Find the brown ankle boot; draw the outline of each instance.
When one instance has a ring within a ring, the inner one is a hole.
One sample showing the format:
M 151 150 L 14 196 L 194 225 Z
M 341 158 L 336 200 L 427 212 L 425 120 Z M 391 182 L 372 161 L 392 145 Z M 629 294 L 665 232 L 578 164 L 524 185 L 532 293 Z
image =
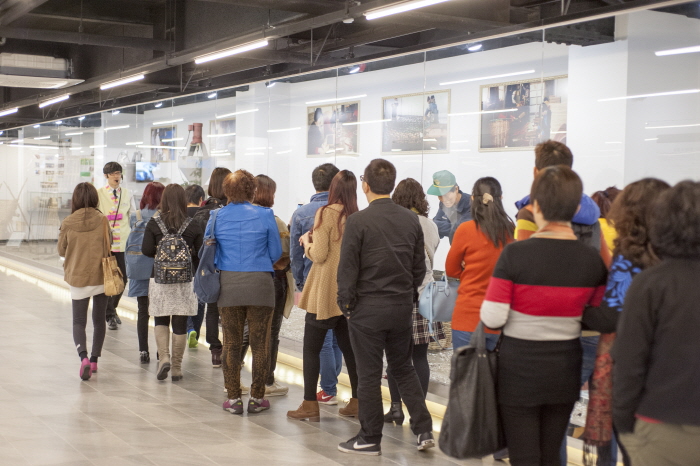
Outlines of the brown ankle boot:
M 298 420 L 307 420 L 313 422 L 320 422 L 320 414 L 319 405 L 317 401 L 308 401 L 304 400 L 297 410 L 293 411 L 288 411 L 287 416 L 288 418 Z
M 351 398 L 348 402 L 345 407 L 339 409 L 339 415 L 349 417 L 358 417 L 358 398 Z

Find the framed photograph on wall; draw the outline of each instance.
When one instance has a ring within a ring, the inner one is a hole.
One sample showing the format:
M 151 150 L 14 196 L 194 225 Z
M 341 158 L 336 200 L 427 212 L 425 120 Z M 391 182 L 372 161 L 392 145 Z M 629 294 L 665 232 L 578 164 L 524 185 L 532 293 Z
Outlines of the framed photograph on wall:
M 436 153 L 446 153 L 448 149 L 449 133 L 450 89 L 420 93 L 387 97 L 383 97 L 383 112 L 382 116 L 383 124 L 381 153 L 385 155 L 412 154 L 429 152 Z
M 480 86 L 481 129 L 479 151 L 532 150 L 538 143 L 551 139 L 566 143 L 567 119 L 567 94 L 568 76 L 557 76 L 546 78 Z
M 235 155 L 236 143 L 236 118 L 220 120 L 210 120 L 209 134 L 205 141 L 211 156 L 215 151 L 223 156 Z
M 155 146 L 159 146 L 162 148 L 151 148 L 151 161 L 152 163 L 175 160 L 177 151 L 164 148 L 162 146 L 175 146 L 175 141 L 173 141 L 177 136 L 177 126 L 163 126 L 161 127 L 152 127 L 150 135 L 151 136 L 150 145 Z
M 307 157 L 326 157 L 332 155 L 358 155 L 359 133 L 359 116 L 360 102 L 348 102 L 322 106 L 313 106 L 307 107 Z

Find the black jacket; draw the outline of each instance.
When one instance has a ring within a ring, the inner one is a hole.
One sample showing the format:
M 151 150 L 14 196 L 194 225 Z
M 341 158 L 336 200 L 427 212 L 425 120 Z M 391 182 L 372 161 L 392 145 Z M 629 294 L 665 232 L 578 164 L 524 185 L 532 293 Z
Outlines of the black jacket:
M 461 198 L 456 207 L 458 217 L 458 221 L 452 223 L 444 211 L 444 206 L 442 202 L 440 202 L 438 211 L 433 220 L 438 227 L 440 238 L 448 237 L 451 244 L 456 229 L 463 223 L 472 220 L 470 195 L 464 194 L 460 189 Z
M 343 237 L 337 278 L 338 288 L 338 304 L 345 315 L 349 316 L 357 305 L 411 305 L 417 298 L 417 288 L 421 285 L 426 273 L 423 232 L 417 216 L 409 210 L 395 204 L 391 199 L 384 198 L 373 201 L 367 208 L 348 217 Z
M 627 291 L 612 353 L 615 362 L 613 373 L 613 422 L 620 433 L 633 432 L 636 414 L 670 424 L 700 426 L 700 353 L 698 342 L 700 331 L 700 288 L 697 281 L 700 276 L 700 260 L 669 259 L 638 274 Z
M 203 240 L 203 231 L 193 219 L 183 233 L 183 238 L 189 247 L 192 259 L 193 271 L 196 271 L 199 263 L 198 253 L 201 248 Z M 158 245 L 164 235 L 155 220 L 152 217 L 147 224 L 142 244 L 142 253 L 148 257 L 155 257 Z
M 199 208 L 193 217 L 193 222 L 197 223 L 203 232 L 206 231 L 206 227 L 210 218 L 210 212 L 225 206 L 227 202 L 211 197 L 208 198 L 203 206 Z

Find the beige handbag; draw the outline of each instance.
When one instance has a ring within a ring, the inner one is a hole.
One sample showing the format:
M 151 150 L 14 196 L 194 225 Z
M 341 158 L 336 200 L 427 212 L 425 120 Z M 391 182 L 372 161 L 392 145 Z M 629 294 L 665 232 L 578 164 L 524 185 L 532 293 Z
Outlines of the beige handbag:
M 108 256 L 102 258 L 102 265 L 104 280 L 105 296 L 114 296 L 123 292 L 125 287 L 123 275 L 118 266 L 116 258 L 111 251 L 111 242 L 109 232 L 109 227 L 107 223 L 105 223 L 104 236 L 106 247 L 108 252 Z
M 295 282 L 291 271 L 286 271 L 287 285 L 287 292 L 285 304 L 283 313 L 284 317 L 288 319 L 294 306 Z

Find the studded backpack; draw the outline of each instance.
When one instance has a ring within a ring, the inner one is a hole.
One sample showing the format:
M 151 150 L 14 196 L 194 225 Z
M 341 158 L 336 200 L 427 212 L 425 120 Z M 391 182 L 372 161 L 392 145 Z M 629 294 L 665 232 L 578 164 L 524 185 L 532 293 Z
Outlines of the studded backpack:
M 168 229 L 160 217 L 158 212 L 153 218 L 161 230 L 164 236 L 159 243 L 156 251 L 154 263 L 154 278 L 156 283 L 163 284 L 170 284 L 187 283 L 191 282 L 193 278 L 192 267 L 192 257 L 188 246 L 182 235 L 191 221 L 191 218 L 187 218 L 176 233 L 170 233 Z

